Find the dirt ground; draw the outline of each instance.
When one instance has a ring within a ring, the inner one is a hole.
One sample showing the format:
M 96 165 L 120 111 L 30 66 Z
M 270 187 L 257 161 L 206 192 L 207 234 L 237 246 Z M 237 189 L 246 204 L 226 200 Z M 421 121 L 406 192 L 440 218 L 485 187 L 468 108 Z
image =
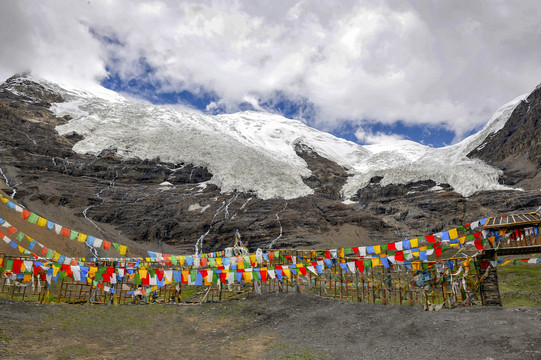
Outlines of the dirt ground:
M 376 359 L 541 359 L 541 309 L 478 307 L 426 312 L 419 307 L 379 305 L 338 301 L 305 294 L 290 293 L 255 296 L 242 300 L 196 305 L 125 305 L 117 306 L 48 304 L 24 303 L 0 299 L 0 358 L 13 359 L 115 359 L 138 358 L 165 359 Z

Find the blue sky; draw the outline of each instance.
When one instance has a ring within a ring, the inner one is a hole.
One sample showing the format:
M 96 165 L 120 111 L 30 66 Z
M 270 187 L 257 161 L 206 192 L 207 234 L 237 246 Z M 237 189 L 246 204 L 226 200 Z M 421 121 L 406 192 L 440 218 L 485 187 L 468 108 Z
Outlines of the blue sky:
M 520 95 L 531 92 L 541 79 L 541 26 L 541 1 L 521 0 L 519 6 L 514 2 L 451 0 L 437 1 L 355 0 L 333 1 L 277 0 L 272 2 L 200 0 L 129 0 L 78 2 L 21 0 L 0 2 L 0 78 L 5 79 L 16 73 L 29 71 L 46 79 L 89 89 L 99 84 L 157 104 L 181 104 L 212 114 L 253 109 L 280 113 L 288 117 L 301 119 L 313 127 L 359 143 L 375 143 L 405 138 L 437 147 L 456 142 L 484 126 L 499 107 Z

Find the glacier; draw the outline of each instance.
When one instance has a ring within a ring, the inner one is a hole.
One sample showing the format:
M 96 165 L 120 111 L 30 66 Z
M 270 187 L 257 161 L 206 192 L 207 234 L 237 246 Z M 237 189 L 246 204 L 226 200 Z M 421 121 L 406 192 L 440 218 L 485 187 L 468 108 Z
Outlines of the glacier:
M 210 181 L 226 193 L 237 191 L 251 193 L 263 199 L 277 198 L 292 199 L 312 194 L 313 190 L 302 181 L 311 174 L 306 162 L 295 153 L 295 145 L 304 144 L 320 155 L 344 167 L 350 176 L 342 190 L 342 199 L 346 203 L 375 176 L 382 176 L 381 186 L 431 179 L 438 183 L 447 183 L 466 198 L 481 190 L 504 190 L 509 188 L 498 183 L 501 171 L 479 160 L 466 158 L 468 153 L 481 145 L 488 136 L 502 128 L 519 102 L 527 96 L 520 96 L 500 108 L 479 132 L 454 145 L 441 148 L 434 148 L 406 140 L 383 144 L 363 146 L 312 128 L 299 121 L 274 114 L 251 111 L 216 116 L 180 110 L 171 106 L 145 104 L 129 100 L 114 92 L 103 88 L 84 90 L 61 84 L 56 84 L 40 79 L 41 85 L 60 94 L 67 101 L 52 104 L 51 110 L 58 116 L 71 115 L 69 122 L 56 128 L 60 136 L 76 132 L 85 138 L 74 145 L 73 151 L 97 155 L 107 149 L 114 149 L 121 158 L 159 159 L 171 163 L 189 163 L 207 168 L 213 175 Z

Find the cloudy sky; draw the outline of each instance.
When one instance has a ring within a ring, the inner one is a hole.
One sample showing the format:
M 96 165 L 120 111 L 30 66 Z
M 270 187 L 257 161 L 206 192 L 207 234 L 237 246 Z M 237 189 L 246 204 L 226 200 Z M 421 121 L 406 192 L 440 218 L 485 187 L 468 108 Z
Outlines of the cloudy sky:
M 442 1 L 356 1 L 352 0 L 284 1 L 198 1 L 14 1 L 0 1 L 0 76 L 2 80 L 17 72 L 30 71 L 49 80 L 67 82 L 83 87 L 98 83 L 136 98 L 157 103 L 175 103 L 209 113 L 219 113 L 253 109 L 276 112 L 302 120 L 312 126 L 363 144 L 405 138 L 437 146 L 453 143 L 483 126 L 497 108 L 521 94 L 530 92 L 541 80 L 541 1 L 489 1 L 456 0 Z

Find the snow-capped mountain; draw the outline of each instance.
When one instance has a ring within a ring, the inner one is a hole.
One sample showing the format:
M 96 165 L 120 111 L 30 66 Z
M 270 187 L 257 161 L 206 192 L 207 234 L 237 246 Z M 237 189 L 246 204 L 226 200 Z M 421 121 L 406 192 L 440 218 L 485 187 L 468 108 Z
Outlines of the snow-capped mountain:
M 99 86 L 83 90 L 26 75 L 13 77 L 0 85 L 0 188 L 24 205 L 58 223 L 67 223 L 85 233 L 126 244 L 144 241 L 145 247 L 163 252 L 210 251 L 231 245 L 232 236 L 238 229 L 251 248 L 268 247 L 344 246 L 395 241 L 436 232 L 487 216 L 538 209 L 541 202 L 539 187 L 541 151 L 532 150 L 540 137 L 536 125 L 541 116 L 541 89 L 516 99 L 501 107 L 482 130 L 457 144 L 442 148 L 433 148 L 409 141 L 380 145 L 362 146 L 313 129 L 298 121 L 271 114 L 248 112 L 216 116 L 181 111 L 177 108 L 136 103 Z M 505 155 L 504 163 L 495 157 Z
M 445 183 L 464 196 L 470 196 L 479 190 L 500 190 L 508 188 L 498 183 L 501 171 L 479 160 L 467 158 L 467 154 L 481 144 L 488 135 L 501 129 L 516 106 L 525 96 L 518 97 L 498 110 L 483 130 L 455 145 L 442 148 L 432 148 L 407 140 L 398 141 L 393 144 L 362 146 L 309 127 L 301 122 L 277 115 L 252 111 L 216 116 L 185 112 L 172 107 L 134 103 L 111 91 L 97 88 L 92 91 L 83 91 L 39 80 L 40 84 L 61 96 L 66 101 L 53 103 L 51 110 L 59 117 L 69 115 L 72 119 L 67 123 L 56 128 L 60 135 L 76 133 L 84 138 L 72 147 L 78 153 L 98 154 L 107 149 L 115 149 L 122 158 L 158 159 L 172 163 L 186 162 L 207 168 L 213 175 L 210 181 L 226 193 L 231 191 L 250 192 L 263 199 L 277 198 L 290 199 L 312 194 L 313 190 L 302 181 L 311 174 L 305 161 L 295 153 L 295 145 L 300 144 L 307 146 L 321 156 L 345 168 L 349 176 L 342 190 L 342 200 L 349 201 L 359 188 L 364 188 L 375 175 L 383 177 L 381 185 L 400 184 L 431 179 L 438 183 Z

